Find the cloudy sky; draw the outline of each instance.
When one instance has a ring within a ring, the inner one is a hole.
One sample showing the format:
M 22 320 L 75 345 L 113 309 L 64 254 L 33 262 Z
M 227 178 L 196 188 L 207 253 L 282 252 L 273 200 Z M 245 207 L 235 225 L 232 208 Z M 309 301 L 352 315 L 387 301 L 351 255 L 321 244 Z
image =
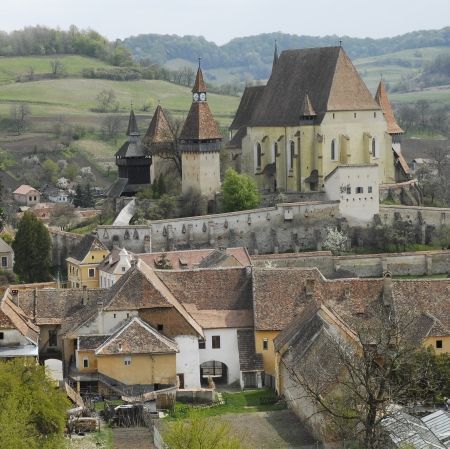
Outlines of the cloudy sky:
M 92 28 L 112 39 L 147 33 L 203 35 L 206 39 L 222 44 L 236 37 L 279 31 L 287 33 L 320 36 L 331 34 L 359 37 L 387 37 L 421 29 L 435 29 L 450 25 L 450 0 L 250 0 L 0 0 L 0 30 L 9 31 L 37 24 L 66 29 L 73 23 L 81 28 Z

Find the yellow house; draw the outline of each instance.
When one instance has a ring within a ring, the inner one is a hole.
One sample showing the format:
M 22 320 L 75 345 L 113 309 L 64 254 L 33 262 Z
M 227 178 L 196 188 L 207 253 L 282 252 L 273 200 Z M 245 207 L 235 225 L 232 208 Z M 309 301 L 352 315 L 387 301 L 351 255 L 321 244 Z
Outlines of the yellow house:
M 99 277 L 98 266 L 109 253 L 109 251 L 104 244 L 93 235 L 86 235 L 76 246 L 70 253 L 66 260 L 68 273 L 68 286 L 71 288 L 99 288 Z
M 395 183 L 394 155 L 402 154 L 397 146 L 402 132 L 398 126 L 392 131 L 388 123 L 394 116 L 387 117 L 378 98 L 373 97 L 342 47 L 327 47 L 284 51 L 276 61 L 267 85 L 246 88 L 234 120 L 230 127 L 231 137 L 230 148 L 240 149 L 240 169 L 254 178 L 261 190 L 271 192 L 278 190 L 294 192 L 324 191 L 324 178 L 337 167 L 344 165 L 377 164 L 379 183 Z
M 75 350 L 75 366 L 71 367 L 70 377 L 77 382 L 78 392 L 90 386 L 101 391 L 107 391 L 108 389 L 119 390 L 124 394 L 129 386 L 132 392 L 138 386 L 144 386 L 152 391 L 155 385 L 162 386 L 171 386 L 176 385 L 176 354 L 178 350 L 177 344 L 157 331 L 138 317 L 134 317 L 127 321 L 112 335 L 90 335 L 78 337 Z

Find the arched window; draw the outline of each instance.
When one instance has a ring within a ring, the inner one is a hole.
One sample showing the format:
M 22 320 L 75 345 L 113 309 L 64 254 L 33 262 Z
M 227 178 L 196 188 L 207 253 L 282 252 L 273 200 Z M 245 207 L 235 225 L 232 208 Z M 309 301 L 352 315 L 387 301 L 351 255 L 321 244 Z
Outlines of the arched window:
M 259 169 L 261 168 L 262 156 L 261 144 L 258 142 L 256 146 L 256 168 Z
M 378 157 L 377 152 L 376 140 L 374 137 L 372 140 L 372 150 L 371 148 L 372 153 L 372 157 Z
M 278 153 L 278 143 L 276 142 L 274 142 L 273 149 L 273 162 L 276 162 L 276 158 Z
M 337 148 L 336 139 L 332 139 L 331 144 L 331 160 L 335 161 L 337 158 Z
M 289 151 L 289 155 L 288 159 L 289 163 L 288 169 L 291 170 L 295 169 L 294 168 L 295 150 L 295 145 L 294 141 L 290 141 Z

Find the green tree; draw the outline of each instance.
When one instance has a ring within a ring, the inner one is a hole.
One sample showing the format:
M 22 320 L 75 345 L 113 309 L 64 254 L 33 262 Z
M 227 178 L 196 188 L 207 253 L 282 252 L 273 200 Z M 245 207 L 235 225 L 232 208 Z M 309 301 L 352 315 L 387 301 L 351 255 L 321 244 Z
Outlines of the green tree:
M 2 405 L 0 409 L 0 447 L 4 449 L 58 449 L 64 446 L 63 435 L 66 413 L 69 403 L 62 391 L 56 388 L 46 374 L 44 367 L 33 362 L 28 362 L 23 359 L 15 359 L 10 361 L 0 361 L 0 401 Z
M 52 182 L 56 182 L 57 175 L 59 171 L 59 169 L 58 165 L 54 161 L 50 159 L 46 159 L 42 165 L 42 167 L 46 175 L 47 180 Z
M 51 242 L 48 230 L 40 220 L 33 214 L 33 213 L 26 211 L 20 221 L 15 238 L 12 244 L 15 256 L 14 269 L 15 273 L 19 276 L 22 281 L 29 283 L 44 281 L 49 279 L 50 252 Z
M 256 208 L 260 203 L 260 195 L 255 181 L 246 174 L 239 174 L 231 168 L 226 171 L 222 187 L 223 203 L 224 211 L 226 212 L 251 209 Z
M 69 163 L 64 170 L 64 173 L 67 178 L 72 181 L 74 180 L 76 176 L 80 173 L 80 167 L 75 163 Z
M 189 420 L 181 420 L 177 421 L 170 426 L 170 430 L 164 434 L 164 440 L 171 449 L 243 449 L 243 445 L 238 437 L 232 434 L 229 423 L 216 421 L 204 418 L 194 414 Z

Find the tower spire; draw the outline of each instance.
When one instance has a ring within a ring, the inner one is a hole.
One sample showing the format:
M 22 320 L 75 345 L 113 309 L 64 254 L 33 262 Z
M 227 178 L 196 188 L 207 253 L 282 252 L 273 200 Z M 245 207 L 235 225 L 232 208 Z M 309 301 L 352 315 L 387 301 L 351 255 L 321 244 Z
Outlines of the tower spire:
M 273 60 L 273 64 L 272 69 L 274 68 L 278 61 L 278 52 L 277 45 L 277 41 L 275 38 L 274 53 Z
M 140 134 L 137 124 L 136 118 L 131 103 L 131 106 L 129 120 L 126 135 L 130 137 L 131 136 L 139 136 Z

